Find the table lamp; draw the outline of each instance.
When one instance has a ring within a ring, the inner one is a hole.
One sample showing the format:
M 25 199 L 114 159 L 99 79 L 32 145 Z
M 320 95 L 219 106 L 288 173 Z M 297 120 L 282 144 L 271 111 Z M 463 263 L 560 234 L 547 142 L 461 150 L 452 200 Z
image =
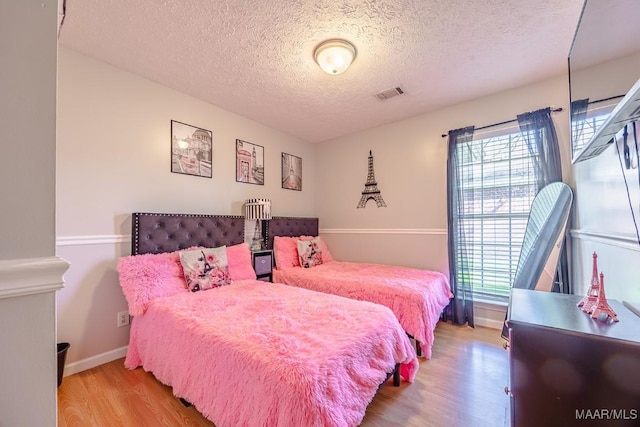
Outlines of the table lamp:
M 266 241 L 267 237 L 265 220 L 271 219 L 271 201 L 268 199 L 247 199 L 245 203 L 245 219 L 255 221 L 256 221 L 256 224 L 250 250 L 255 251 L 266 248 Z

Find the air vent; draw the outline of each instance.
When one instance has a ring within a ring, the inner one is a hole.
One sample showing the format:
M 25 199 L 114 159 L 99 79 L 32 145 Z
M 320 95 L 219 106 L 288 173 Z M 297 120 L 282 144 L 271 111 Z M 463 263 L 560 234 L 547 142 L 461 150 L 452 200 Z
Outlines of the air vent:
M 375 96 L 379 101 L 383 101 L 388 99 L 405 93 L 404 92 L 400 87 L 396 87 L 394 88 L 388 89 L 380 92 L 375 95 Z

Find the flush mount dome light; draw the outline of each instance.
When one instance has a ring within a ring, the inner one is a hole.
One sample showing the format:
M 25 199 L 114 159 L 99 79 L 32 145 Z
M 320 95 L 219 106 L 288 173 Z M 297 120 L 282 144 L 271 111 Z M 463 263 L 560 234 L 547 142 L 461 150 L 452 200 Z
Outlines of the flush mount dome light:
M 356 49 L 350 42 L 340 39 L 331 39 L 323 42 L 317 46 L 314 52 L 314 58 L 322 70 L 331 75 L 338 75 L 346 71 L 356 57 Z

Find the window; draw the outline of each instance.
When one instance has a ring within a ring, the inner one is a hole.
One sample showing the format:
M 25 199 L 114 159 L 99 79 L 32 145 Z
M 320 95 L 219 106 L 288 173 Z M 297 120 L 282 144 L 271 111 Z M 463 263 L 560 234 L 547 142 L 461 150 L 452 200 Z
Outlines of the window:
M 512 129 L 461 145 L 456 148 L 459 160 L 459 189 L 461 208 L 460 225 L 465 231 L 467 252 L 464 259 L 458 258 L 457 275 L 465 275 L 472 282 L 475 298 L 507 300 L 518 261 L 531 204 L 536 194 L 536 179 L 531 154 L 518 129 Z

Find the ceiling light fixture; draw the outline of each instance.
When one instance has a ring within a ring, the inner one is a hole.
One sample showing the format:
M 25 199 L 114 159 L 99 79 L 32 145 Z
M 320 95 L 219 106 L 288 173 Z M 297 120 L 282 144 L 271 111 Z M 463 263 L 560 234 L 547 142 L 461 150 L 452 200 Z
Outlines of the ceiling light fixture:
M 330 39 L 319 44 L 314 51 L 314 58 L 322 70 L 331 75 L 338 75 L 346 71 L 356 57 L 356 49 L 352 43 L 342 39 Z

